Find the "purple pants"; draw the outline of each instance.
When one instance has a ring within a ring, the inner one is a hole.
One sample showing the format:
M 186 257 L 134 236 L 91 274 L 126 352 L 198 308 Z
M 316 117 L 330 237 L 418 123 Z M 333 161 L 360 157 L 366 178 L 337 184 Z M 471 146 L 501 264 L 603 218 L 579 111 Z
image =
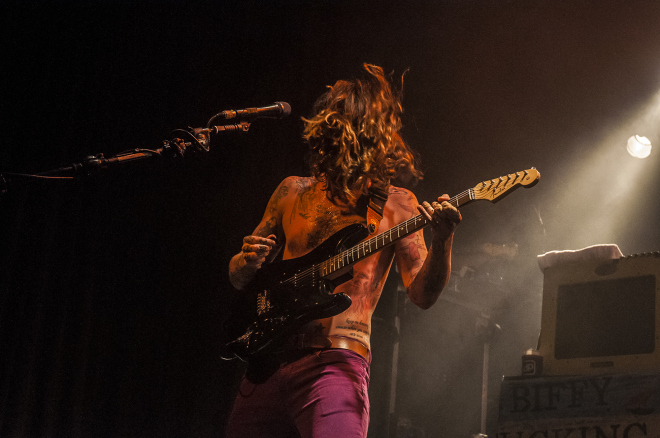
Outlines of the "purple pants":
M 226 438 L 366 438 L 369 420 L 368 384 L 369 380 L 369 363 L 360 355 L 349 350 L 329 349 L 309 353 L 276 363 L 249 368 L 242 380 L 227 427 Z

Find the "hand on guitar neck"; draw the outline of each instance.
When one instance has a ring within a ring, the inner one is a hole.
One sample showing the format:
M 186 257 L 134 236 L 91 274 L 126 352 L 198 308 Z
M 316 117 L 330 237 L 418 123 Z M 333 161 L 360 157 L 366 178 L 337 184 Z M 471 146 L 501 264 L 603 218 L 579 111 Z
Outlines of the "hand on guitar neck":
M 433 233 L 433 240 L 443 242 L 453 235 L 455 229 L 462 219 L 461 215 L 457 208 L 449 202 L 450 198 L 448 194 L 444 194 L 435 201 L 430 204 L 425 201 L 418 206 L 418 210 L 430 223 Z

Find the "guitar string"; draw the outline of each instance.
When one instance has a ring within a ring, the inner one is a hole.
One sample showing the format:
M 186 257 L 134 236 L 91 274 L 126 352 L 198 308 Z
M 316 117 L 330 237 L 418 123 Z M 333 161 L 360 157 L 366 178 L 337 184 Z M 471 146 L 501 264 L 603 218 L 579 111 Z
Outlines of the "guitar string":
M 416 226 L 416 222 L 426 219 L 420 214 L 366 241 L 360 243 L 351 248 L 320 263 L 316 264 L 302 272 L 284 281 L 285 284 L 298 283 L 302 286 L 313 284 L 315 278 L 322 278 L 321 272 L 326 268 L 326 275 L 344 267 L 344 258 L 349 265 L 357 262 L 356 257 L 360 258 L 360 249 L 365 258 L 367 255 L 367 246 L 371 256 L 371 245 L 375 242 L 377 250 L 383 249 L 378 247 L 378 239 L 383 238 L 383 246 L 385 246 L 385 235 L 389 233 L 389 239 L 388 244 L 400 237 L 403 230 L 410 225 Z M 471 201 L 475 189 L 471 188 L 451 198 L 449 202 L 454 204 L 458 203 L 459 199 L 467 196 L 468 200 L 462 204 Z M 392 234 L 397 230 L 397 237 L 392 240 Z M 339 266 L 339 268 L 332 269 L 334 266 Z M 412 230 L 408 235 L 417 230 Z
M 384 246 L 386 245 L 385 240 L 385 235 L 389 233 L 389 239 L 388 244 L 401 237 L 401 233 L 410 225 L 417 227 L 417 222 L 427 220 L 420 214 L 403 222 L 392 228 L 366 241 L 361 242 L 350 249 L 332 257 L 325 261 L 318 264 L 317 266 L 321 267 L 325 265 L 331 273 L 330 269 L 341 264 L 345 258 L 349 258 L 353 257 L 353 264 L 355 260 L 354 252 L 359 257 L 361 249 L 365 258 L 367 249 L 371 253 L 371 247 L 372 243 L 376 243 L 376 248 L 378 251 L 378 239 L 382 237 Z M 458 205 L 460 199 L 473 193 L 473 189 L 469 189 L 456 195 L 449 200 L 450 203 Z M 398 236 L 393 239 L 392 236 L 396 230 Z M 411 234 L 417 230 L 414 230 L 406 234 Z M 422 227 L 426 225 L 425 222 Z
M 380 249 L 378 246 L 378 239 L 382 237 L 383 243 L 381 248 L 385 246 L 385 235 L 389 233 L 389 239 L 388 244 L 393 242 L 392 236 L 393 232 L 397 230 L 397 240 L 401 234 L 401 231 L 405 230 L 409 225 L 415 226 L 419 220 L 428 221 L 420 214 L 403 222 L 392 228 L 366 241 L 362 242 L 347 250 L 313 266 L 281 282 L 288 285 L 297 283 L 301 286 L 306 286 L 314 283 L 314 278 L 321 278 L 321 272 L 325 266 L 327 274 L 331 273 L 346 266 L 343 262 L 346 257 L 349 265 L 359 261 L 360 253 L 361 249 L 365 258 L 367 245 L 371 254 L 371 244 L 376 243 L 376 249 Z M 458 204 L 460 198 L 467 196 L 471 199 L 469 194 L 474 193 L 474 189 L 470 188 L 451 198 L 449 202 L 454 205 Z M 342 267 L 332 270 L 332 266 L 340 266 Z M 354 253 L 355 253 L 358 259 L 356 262 Z M 407 234 L 412 234 L 416 229 Z M 420 229 L 427 224 L 425 222 Z M 353 261 L 348 261 L 352 257 Z

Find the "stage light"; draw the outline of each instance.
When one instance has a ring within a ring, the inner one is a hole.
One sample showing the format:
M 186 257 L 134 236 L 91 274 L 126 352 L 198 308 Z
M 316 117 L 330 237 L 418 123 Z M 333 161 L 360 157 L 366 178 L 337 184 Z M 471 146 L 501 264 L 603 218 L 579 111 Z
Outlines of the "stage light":
M 647 157 L 650 155 L 652 146 L 648 138 L 638 135 L 634 135 L 629 138 L 627 142 L 627 150 L 630 155 L 634 157 L 642 159 Z

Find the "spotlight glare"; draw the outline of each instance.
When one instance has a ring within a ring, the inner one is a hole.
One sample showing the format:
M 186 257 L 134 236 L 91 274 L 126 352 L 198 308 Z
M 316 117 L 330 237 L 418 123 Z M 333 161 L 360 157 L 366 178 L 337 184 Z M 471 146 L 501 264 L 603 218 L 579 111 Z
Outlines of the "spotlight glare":
M 634 135 L 629 138 L 627 142 L 627 150 L 630 155 L 634 157 L 642 159 L 647 157 L 650 155 L 652 146 L 650 140 L 644 136 Z

